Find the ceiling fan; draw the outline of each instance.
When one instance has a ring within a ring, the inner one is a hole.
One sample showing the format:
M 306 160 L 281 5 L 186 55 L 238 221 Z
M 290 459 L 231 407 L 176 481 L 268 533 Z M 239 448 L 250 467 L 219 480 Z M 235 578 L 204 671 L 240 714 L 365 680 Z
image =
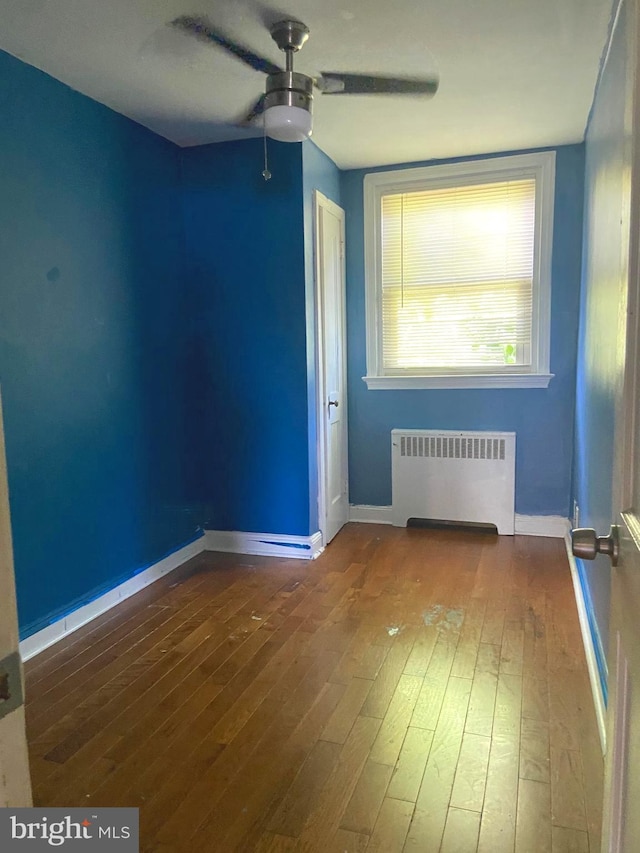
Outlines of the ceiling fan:
M 316 79 L 293 70 L 293 58 L 309 37 L 309 27 L 296 20 L 282 20 L 270 26 L 270 34 L 286 58 L 284 70 L 274 63 L 242 45 L 236 43 L 214 28 L 205 17 L 184 15 L 175 19 L 172 24 L 192 35 L 222 48 L 242 61 L 254 70 L 267 74 L 266 90 L 248 111 L 243 123 L 248 123 L 263 115 L 266 134 L 275 139 L 288 142 L 301 142 L 311 134 L 313 93 L 314 87 L 323 95 L 397 95 L 402 94 L 432 96 L 437 92 L 439 80 L 436 75 L 423 78 L 395 77 L 355 73 L 323 72 Z

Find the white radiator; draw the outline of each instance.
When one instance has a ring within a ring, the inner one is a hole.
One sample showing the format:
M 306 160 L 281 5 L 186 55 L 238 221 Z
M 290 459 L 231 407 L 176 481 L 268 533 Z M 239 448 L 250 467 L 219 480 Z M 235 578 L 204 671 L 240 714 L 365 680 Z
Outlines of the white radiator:
M 499 534 L 513 535 L 515 518 L 515 433 L 499 432 L 471 432 L 393 429 L 392 434 L 392 512 L 394 526 L 406 526 L 409 518 L 495 524 Z

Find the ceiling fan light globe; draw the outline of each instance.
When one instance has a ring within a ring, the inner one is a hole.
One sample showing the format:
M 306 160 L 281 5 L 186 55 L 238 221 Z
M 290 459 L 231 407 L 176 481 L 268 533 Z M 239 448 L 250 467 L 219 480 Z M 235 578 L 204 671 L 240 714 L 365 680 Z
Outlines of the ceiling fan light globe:
M 276 105 L 264 110 L 264 122 L 266 134 L 276 140 L 286 142 L 302 142 L 310 136 L 312 131 L 312 114 L 306 109 L 290 105 Z

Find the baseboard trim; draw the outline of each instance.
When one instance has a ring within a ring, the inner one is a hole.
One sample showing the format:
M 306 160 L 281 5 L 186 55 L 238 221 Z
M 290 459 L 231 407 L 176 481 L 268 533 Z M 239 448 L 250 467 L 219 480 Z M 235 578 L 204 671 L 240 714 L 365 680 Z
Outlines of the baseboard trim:
M 386 524 L 390 525 L 393 524 L 392 515 L 392 506 L 360 505 L 350 505 L 349 510 L 349 520 L 352 522 L 371 523 Z
M 525 535 L 565 539 L 569 528 L 569 521 L 566 517 L 554 515 L 524 515 L 516 513 L 515 520 L 515 533 L 519 535 Z
M 319 531 L 310 536 L 298 536 L 282 534 L 254 533 L 235 531 L 225 531 L 205 530 L 205 550 L 309 560 L 316 559 L 324 549 L 321 532 Z
M 80 607 L 20 642 L 20 652 L 23 661 L 27 661 L 65 637 L 175 569 L 205 550 L 205 537 L 201 536 L 195 540 L 130 578 L 113 589 Z
M 515 533 L 521 535 L 541 536 L 564 539 L 567 533 L 569 523 L 567 518 L 560 516 L 534 516 L 515 514 Z M 350 505 L 349 520 L 353 522 L 386 524 L 393 525 L 393 506 L 357 505 Z
M 596 645 L 600 646 L 600 658 L 604 659 L 599 637 L 594 636 L 589 619 L 589 608 L 584 593 L 576 560 L 572 552 L 570 535 L 567 531 L 565 542 L 571 574 L 588 670 L 603 756 L 606 752 L 606 701 L 601 680 Z

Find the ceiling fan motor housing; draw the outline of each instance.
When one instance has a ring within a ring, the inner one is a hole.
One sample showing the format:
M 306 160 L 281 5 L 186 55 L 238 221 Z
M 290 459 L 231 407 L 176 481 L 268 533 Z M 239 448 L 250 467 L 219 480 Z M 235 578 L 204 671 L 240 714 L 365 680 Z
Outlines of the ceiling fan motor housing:
M 290 71 L 285 71 L 270 75 L 267 78 L 265 105 L 265 109 L 275 106 L 294 106 L 312 113 L 313 93 L 313 79 L 303 74 Z

